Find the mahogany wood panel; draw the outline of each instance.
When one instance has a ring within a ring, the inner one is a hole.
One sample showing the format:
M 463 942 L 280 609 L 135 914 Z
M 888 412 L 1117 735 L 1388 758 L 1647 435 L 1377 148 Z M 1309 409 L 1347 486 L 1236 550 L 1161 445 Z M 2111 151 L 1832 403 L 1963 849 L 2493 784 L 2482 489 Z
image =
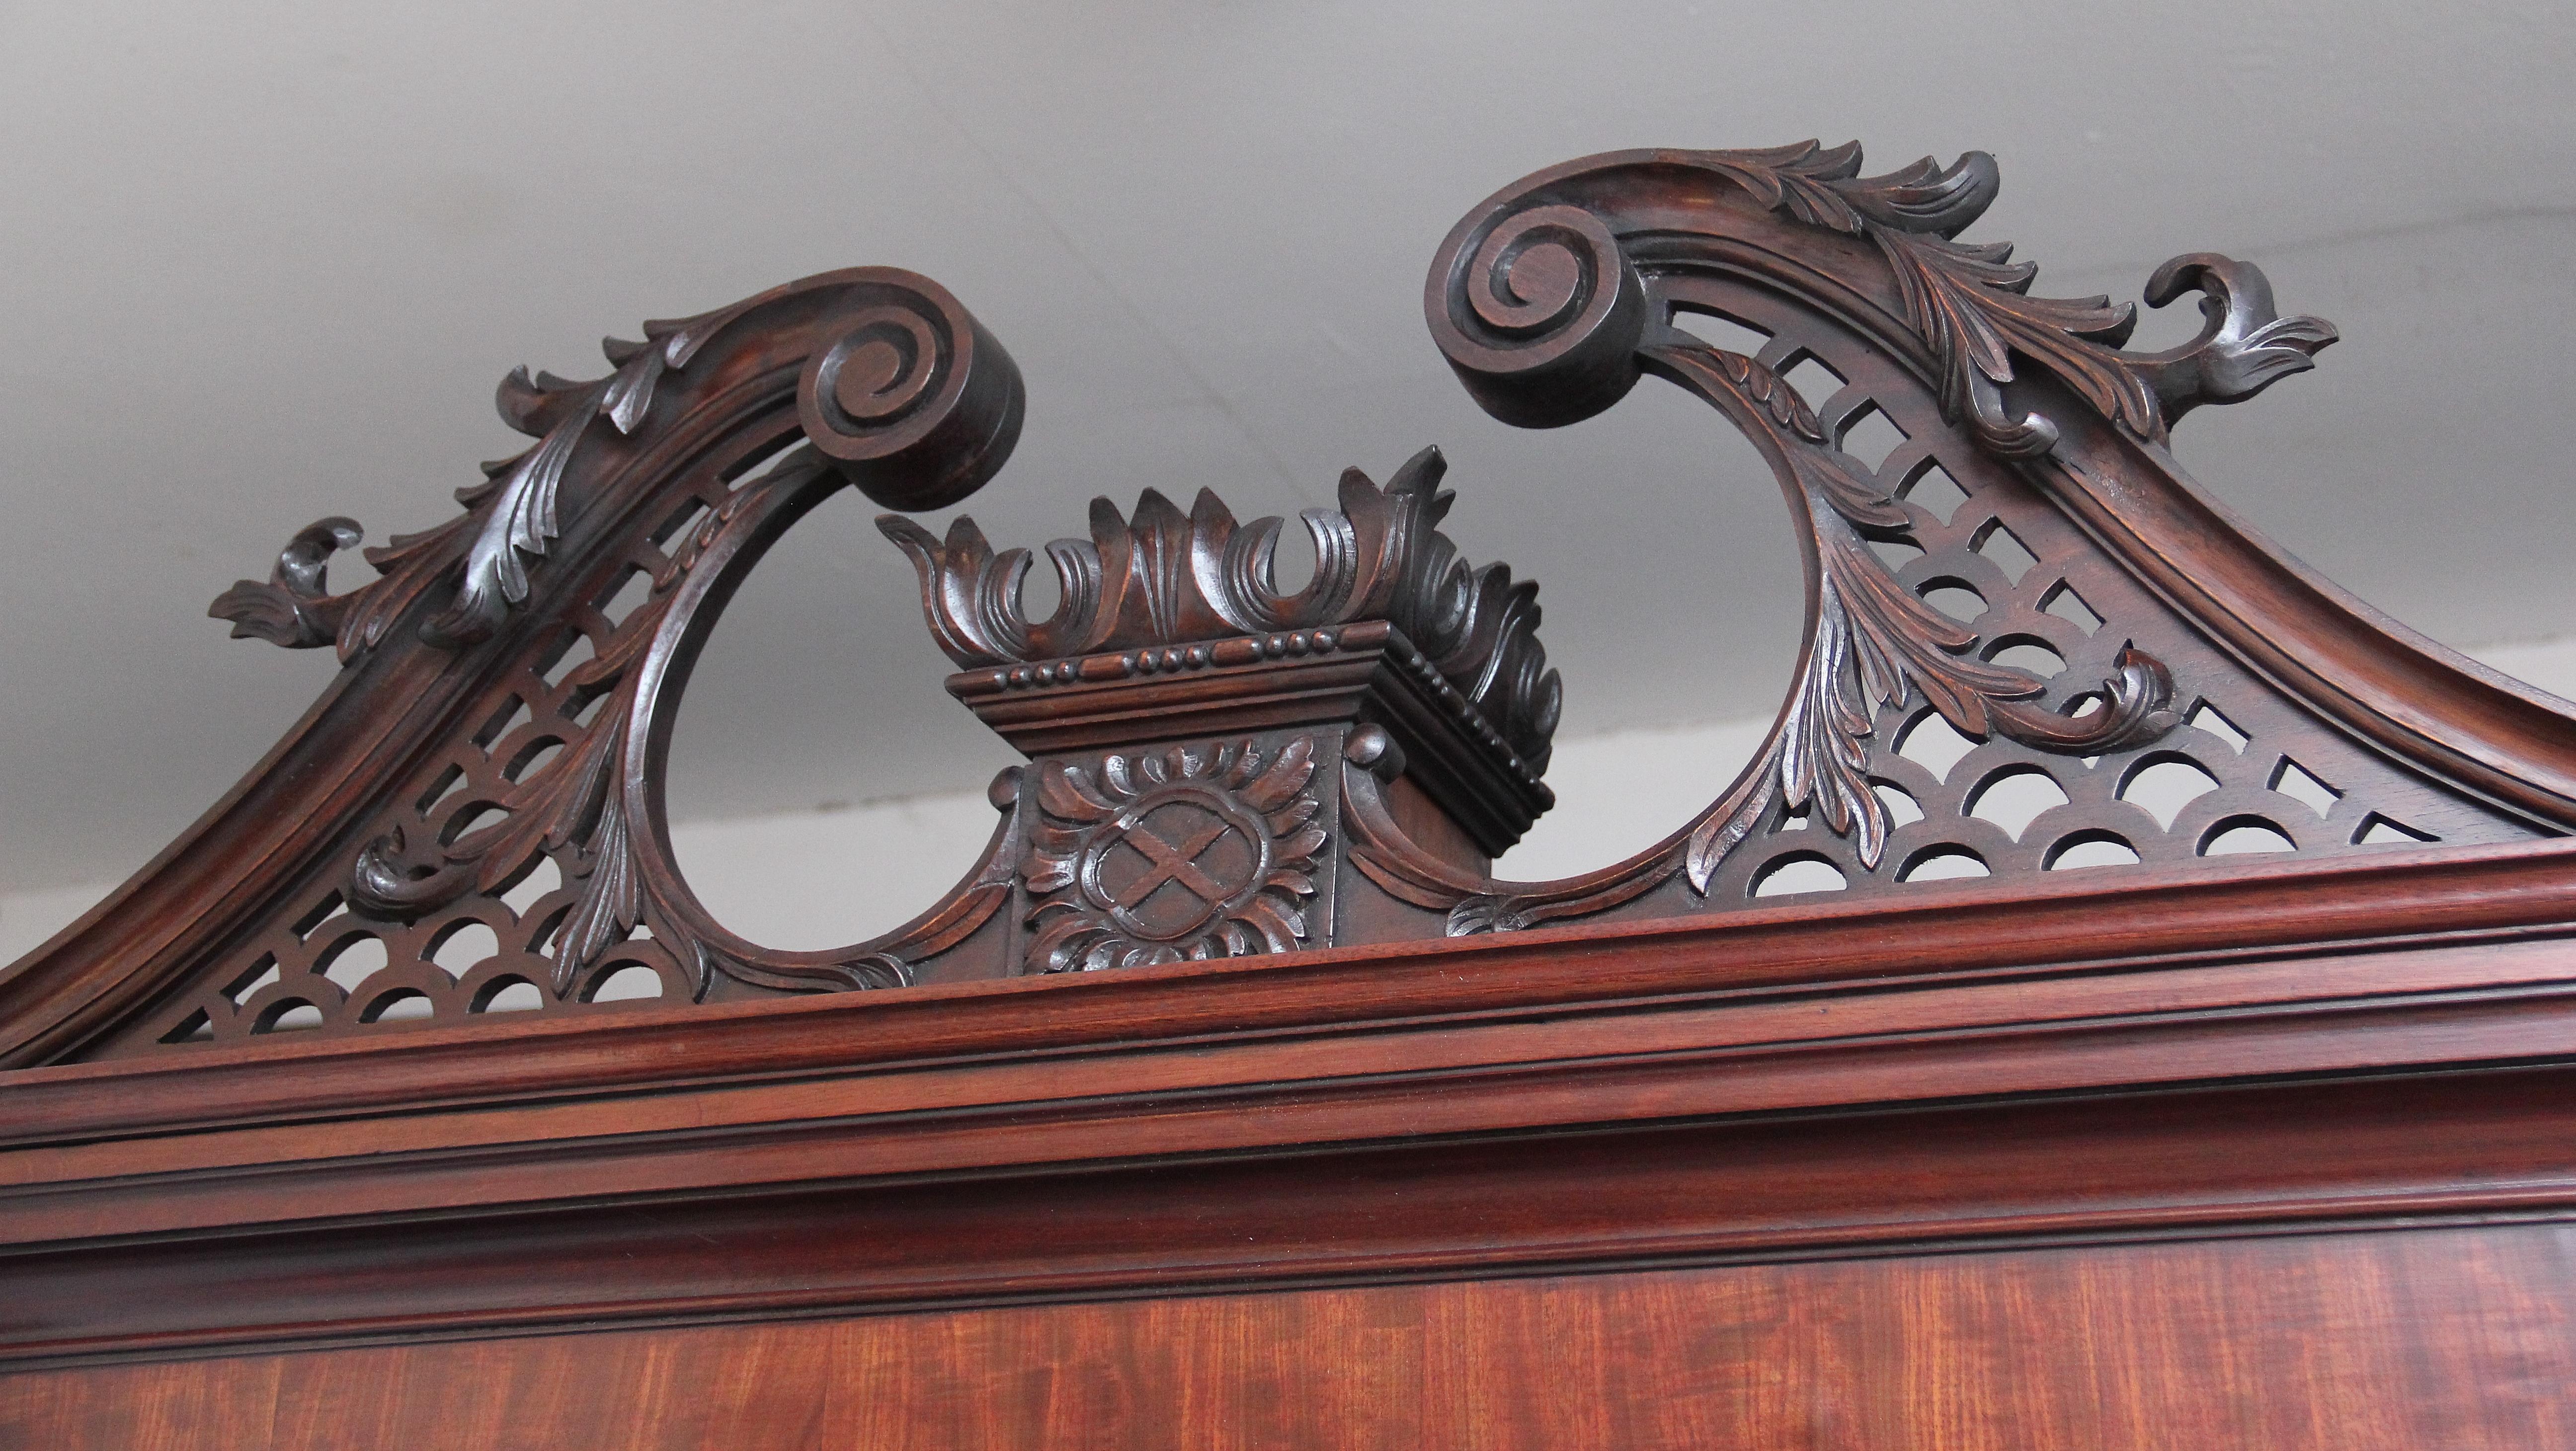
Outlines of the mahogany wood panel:
M 1850 1448 L 2344 1451 L 2548 1448 L 2576 1444 L 2576 1228 L 2522 1226 L 1721 1268 L 1679 1272 L 1380 1287 L 381 1348 L 29 1374 L 0 1382 L 0 1446 L 177 1448 L 341 1447 L 762 1448 L 1245 1448 L 1532 1448 Z
M 1294 1106 L 1134 1101 L 1137 1118 L 1186 1129 L 1200 1116 L 1276 1121 L 1268 1151 L 1191 1155 L 1023 1110 L 1000 1125 L 1059 1161 L 1005 1167 L 993 1141 L 932 1119 L 852 1152 L 813 1120 L 739 1145 L 702 1137 L 691 1182 L 647 1194 L 615 1146 L 557 1140 L 508 1157 L 435 1153 L 428 1168 L 374 1175 L 363 1151 L 337 1173 L 135 1174 L 126 1184 L 25 1193 L 14 1235 L 40 1237 L 0 1258 L 0 1366 L 329 1346 L 391 1340 L 1392 1280 L 1656 1267 L 2028 1244 L 2576 1217 L 2576 1084 L 2565 1069 L 2544 1068 L 1825 1115 L 1779 1115 L 1659 1128 L 1448 1140 L 1430 1136 L 1428 1092 L 1384 1101 L 1377 1142 L 1335 1150 L 1289 1145 L 1302 1125 Z M 962 1170 L 932 1175 L 923 1166 L 963 1142 Z M 1671 1081 L 1648 1080 L 1643 1096 L 1670 1101 Z

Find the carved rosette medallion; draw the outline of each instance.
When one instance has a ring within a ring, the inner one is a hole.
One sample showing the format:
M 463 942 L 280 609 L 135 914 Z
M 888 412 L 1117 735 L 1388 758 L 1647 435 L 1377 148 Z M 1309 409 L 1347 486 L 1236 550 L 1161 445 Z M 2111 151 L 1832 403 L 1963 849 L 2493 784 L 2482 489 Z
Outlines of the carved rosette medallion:
M 1318 820 L 1323 804 L 1309 786 L 1315 773 L 1313 738 L 1300 735 L 1267 757 L 1254 741 L 1105 756 L 1096 777 L 1080 764 L 1047 763 L 1038 774 L 1035 815 L 1021 879 L 1032 900 L 1027 971 L 1060 972 L 1291 951 L 1312 934 L 1306 906 L 1317 894 L 1321 855 L 1330 837 Z

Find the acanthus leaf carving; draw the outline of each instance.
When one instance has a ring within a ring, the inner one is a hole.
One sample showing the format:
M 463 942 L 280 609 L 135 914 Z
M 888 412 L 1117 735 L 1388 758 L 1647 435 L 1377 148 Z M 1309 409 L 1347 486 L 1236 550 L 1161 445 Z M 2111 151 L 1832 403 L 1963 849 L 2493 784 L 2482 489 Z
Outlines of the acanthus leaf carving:
M 597 689 L 606 696 L 590 725 L 574 729 L 565 748 L 493 804 L 506 814 L 445 844 L 414 844 L 398 825 L 357 855 L 344 891 L 361 910 L 407 921 L 473 892 L 499 894 L 546 856 L 559 861 L 574 898 L 556 934 L 551 985 L 557 995 L 568 993 L 582 974 L 649 919 L 678 940 L 669 945 L 692 970 L 701 994 L 716 972 L 787 989 L 864 988 L 909 983 L 911 969 L 897 952 L 877 950 L 830 962 L 756 962 L 689 929 L 695 914 L 669 899 L 670 887 L 642 864 L 637 851 L 635 805 L 624 775 L 640 718 L 645 659 L 686 623 L 676 610 L 682 586 L 710 552 L 758 526 L 763 516 L 829 468 L 829 462 L 809 448 L 733 491 L 686 534 L 653 579 L 649 594 L 594 656 L 564 677 L 577 690 Z M 960 911 L 978 921 L 999 903 L 1000 883 L 984 882 Z M 929 926 L 933 936 L 958 926 L 944 919 Z
M 233 638 L 261 638 L 287 648 L 315 648 L 335 641 L 350 597 L 330 595 L 327 588 L 327 562 L 334 553 L 358 546 L 364 533 L 355 520 L 333 515 L 310 524 L 289 539 L 267 581 L 239 580 L 209 606 L 208 615 L 231 622 Z
M 1851 837 L 1863 867 L 1877 868 L 1891 827 L 1886 807 L 1870 786 L 1866 741 L 1881 713 L 1919 695 L 1964 736 L 2003 735 L 2040 749 L 2081 756 L 2152 738 L 2180 724 L 2170 706 L 2171 680 L 2161 664 L 2133 650 L 2123 654 L 2121 677 L 2103 684 L 2109 704 L 2085 716 L 2066 718 L 2016 704 L 2043 693 L 2048 683 L 2021 670 L 1979 661 L 1970 654 L 1980 638 L 1899 585 L 1860 531 L 1902 532 L 1910 520 L 1897 500 L 1850 465 L 1786 384 L 1756 360 L 1701 344 L 1669 342 L 1648 349 L 1649 366 L 1728 413 L 1793 480 L 1818 557 L 1817 599 L 1804 668 L 1742 798 L 1713 809 L 1689 838 L 1685 870 L 1694 888 L 1704 892 L 1719 864 L 1774 805 L 1811 814 L 1836 834 Z
M 460 498 L 479 518 L 467 547 L 455 596 L 446 609 L 424 623 L 421 638 L 434 645 L 455 649 L 489 637 L 510 609 L 528 598 L 530 561 L 542 557 L 562 530 L 560 495 L 564 475 L 581 440 L 609 392 L 608 384 L 631 372 L 644 372 L 639 360 L 659 355 L 651 348 L 636 353 L 610 380 L 575 387 L 549 376 L 537 387 L 569 396 L 568 406 L 543 411 L 556 417 L 536 445 L 518 457 L 493 484 L 461 491 Z M 524 368 L 503 382 L 504 395 L 527 380 Z
M 2194 407 L 2209 403 L 2230 403 L 2250 398 L 2281 378 L 2315 367 L 2314 354 L 2340 339 L 2333 325 L 2313 316 L 2279 317 L 2268 280 L 2258 267 L 2214 253 L 2190 253 L 2169 259 L 2149 278 L 2144 295 L 2149 306 L 2162 307 L 2190 293 L 2199 291 L 2205 322 L 2202 334 L 2182 347 L 2131 361 L 2131 367 L 2143 374 L 2161 402 L 2168 424 Z
M 1873 245 L 1887 264 L 1905 323 L 1933 359 L 1944 418 L 1967 423 L 1983 446 L 2007 458 L 2037 457 L 2055 449 L 2061 430 L 2044 415 L 2013 413 L 2001 390 L 2015 378 L 2015 354 L 2040 362 L 2105 417 L 2136 437 L 2162 442 L 2179 414 L 2198 404 L 2237 401 L 2312 363 L 2313 353 L 2337 340 L 2333 326 L 2313 317 L 2278 318 L 2260 269 L 2207 252 L 2174 258 L 2149 280 L 2147 302 L 2162 307 L 2189 290 L 2202 291 L 2211 324 L 2193 344 L 2157 355 L 2122 352 L 2136 322 L 2134 306 L 2104 297 L 2034 298 L 2035 263 L 2012 261 L 2012 244 L 1954 241 L 1998 195 L 2001 174 L 1991 154 L 1971 151 L 1944 169 L 1929 157 L 1882 176 L 1863 177 L 1857 143 L 1827 148 L 1813 140 L 1768 149 L 1623 153 L 1597 159 L 1597 172 L 1559 167 L 1464 223 L 1442 252 L 1427 299 L 1435 337 L 1487 409 L 1508 420 L 1543 427 L 1573 421 L 1614 404 L 1635 376 L 1635 352 L 1653 324 L 1643 309 L 1581 308 L 1574 299 L 1637 289 L 1639 257 L 1666 266 L 1713 236 L 1640 223 L 1633 240 L 1570 199 L 1577 179 L 1634 170 L 1698 170 L 1722 176 L 1763 209 Z M 1517 298 L 1515 265 L 1542 247 L 1564 254 L 1549 310 Z M 1635 195 L 1613 191 L 1602 196 L 1611 223 Z
M 1438 529 L 1455 496 L 1438 488 L 1447 464 L 1435 447 L 1418 452 L 1381 488 L 1359 469 L 1346 470 L 1339 484 L 1340 510 L 1306 510 L 1300 517 L 1317 551 L 1313 578 L 1293 593 L 1277 589 L 1273 560 L 1285 520 L 1271 517 L 1240 525 L 1212 491 L 1202 490 L 1186 514 L 1158 491 L 1146 489 L 1129 517 L 1104 498 L 1091 502 L 1089 541 L 1058 540 L 1046 547 L 1060 584 L 1057 608 L 1046 621 L 1030 622 L 1019 609 L 1022 582 L 1033 561 L 1024 548 L 996 552 L 970 517 L 953 519 L 944 540 L 899 514 L 880 517 L 878 527 L 913 560 L 930 633 L 953 662 L 971 669 L 1202 641 L 1230 634 L 1273 635 L 1379 618 L 1391 622 L 1534 772 L 1543 770 L 1561 707 L 1561 683 L 1538 640 L 1537 586 L 1499 564 L 1471 567 Z
M 543 557 L 564 526 L 561 490 L 566 472 L 591 421 L 605 416 L 619 434 L 631 434 L 642 423 L 658 379 L 711 331 L 743 310 L 740 305 L 675 324 L 647 324 L 649 343 L 604 342 L 615 371 L 597 382 L 577 383 L 518 367 L 496 389 L 496 410 L 507 425 L 539 438 L 533 448 L 487 468 L 486 480 L 457 490 L 467 514 L 425 533 L 397 537 L 387 547 L 367 552 L 381 578 L 344 595 L 310 602 L 301 613 L 311 623 L 285 645 L 339 644 L 343 661 L 381 642 L 394 621 L 432 586 L 452 577 L 457 585 L 450 604 L 420 626 L 423 640 L 453 649 L 487 638 L 509 612 L 528 597 L 530 561 Z M 236 585 L 209 612 L 236 622 L 236 634 L 268 632 L 241 627 L 245 611 L 266 606 Z M 343 548 L 358 542 L 353 523 Z
M 485 465 L 486 479 L 456 491 L 465 514 L 367 553 L 381 577 L 340 596 L 305 598 L 244 582 L 217 599 L 209 614 L 235 622 L 237 631 L 300 647 L 336 642 L 344 663 L 383 642 L 393 625 L 436 587 L 452 583 L 453 596 L 418 629 L 429 645 L 456 650 L 487 638 L 530 597 L 534 569 L 573 521 L 566 486 L 598 422 L 615 438 L 640 437 L 668 378 L 680 374 L 719 334 L 758 311 L 840 292 L 854 298 L 846 331 L 807 358 L 797 385 L 799 416 L 810 442 L 880 504 L 929 507 L 962 499 L 996 471 L 1014 446 L 1024 406 L 1016 367 L 975 321 L 934 283 L 889 269 L 855 269 L 808 278 L 690 318 L 646 321 L 643 340 L 603 339 L 609 375 L 585 382 L 515 368 L 496 388 L 495 409 L 506 424 L 537 442 L 512 458 Z M 890 372 L 871 364 L 846 374 L 841 364 L 862 354 L 894 358 Z
M 2238 401 L 2288 374 L 2313 366 L 2313 354 L 2338 338 L 2333 326 L 2313 317 L 2278 318 L 2260 269 L 2211 253 L 2188 254 L 2160 266 L 2146 287 L 2146 302 L 2161 308 L 2190 290 L 2203 290 L 2211 327 L 2196 342 L 2167 354 L 2139 356 L 2119 352 L 2135 327 L 2134 307 L 2101 296 L 2061 299 L 2029 296 L 2037 265 L 2012 262 L 2010 243 L 1962 244 L 1953 240 L 1999 192 L 1999 168 L 1987 152 L 1968 152 L 1946 170 L 1927 157 L 1895 173 L 1862 179 L 1858 144 L 1827 149 L 1812 141 L 1765 151 L 1692 153 L 1743 186 L 1765 207 L 1787 210 L 1803 222 L 1871 240 L 1888 260 L 1910 324 L 1942 366 L 1939 395 L 1947 418 L 1969 417 L 1982 441 L 2004 456 L 2027 457 L 2048 453 L 2058 441 L 2057 426 L 2039 415 L 2009 416 L 1999 389 L 2013 378 L 2013 351 L 2039 359 L 2102 414 L 2143 438 L 2162 439 L 2179 414 L 2200 403 Z
M 613 799 L 619 764 L 625 753 L 639 678 L 635 667 L 663 629 L 679 584 L 713 542 L 768 497 L 795 484 L 820 463 L 781 467 L 760 483 L 738 490 L 689 533 L 653 582 L 650 594 L 596 655 L 567 678 L 576 685 L 609 687 L 608 700 L 563 752 L 520 783 L 498 806 L 507 813 L 501 821 L 463 834 L 438 850 L 436 861 L 416 861 L 400 826 L 358 853 L 349 885 L 350 898 L 369 911 L 404 918 L 444 905 L 468 891 L 496 892 L 524 873 L 543 854 L 571 848 L 585 886 L 579 916 L 587 931 L 566 940 L 588 950 L 568 953 L 564 971 L 575 971 L 611 939 L 599 925 L 621 916 L 631 928 L 633 913 L 621 911 L 616 868 L 603 878 L 597 868 L 625 849 L 624 827 L 604 824 L 619 812 Z M 611 900 L 595 906 L 592 898 L 603 893 Z

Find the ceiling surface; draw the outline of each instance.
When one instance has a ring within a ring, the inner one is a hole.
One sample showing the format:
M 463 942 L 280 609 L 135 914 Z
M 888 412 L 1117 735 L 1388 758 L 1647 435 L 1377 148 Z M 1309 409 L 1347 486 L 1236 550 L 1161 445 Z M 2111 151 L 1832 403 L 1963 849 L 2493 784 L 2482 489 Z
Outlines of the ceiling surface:
M 1787 680 L 1800 610 L 1794 544 L 1749 448 L 1668 389 L 1556 434 L 1515 433 L 1474 409 L 1427 340 L 1418 309 L 1423 268 L 1451 223 L 1479 199 L 1537 167 L 1608 148 L 1864 140 L 1875 169 L 1979 147 L 2001 158 L 2004 196 L 1970 238 L 2018 240 L 2048 294 L 2132 297 L 2164 256 L 2209 248 L 2259 261 L 2288 310 L 2335 320 L 2346 341 L 2254 404 L 2194 414 L 2175 441 L 2184 463 L 2285 545 L 2397 616 L 2454 645 L 2562 634 L 2576 624 L 2567 472 L 2576 381 L 2576 10 L 2553 4 L 1800 5 L 942 4 L 0 6 L 0 712 L 0 892 L 121 877 L 195 817 L 298 716 L 335 668 L 328 654 L 229 642 L 204 605 L 318 515 L 355 515 L 377 540 L 445 518 L 451 489 L 521 443 L 490 412 L 491 387 L 514 364 L 597 375 L 597 340 L 831 267 L 891 263 L 940 278 L 1010 347 L 1031 390 L 1017 458 L 969 507 L 1002 544 L 1078 532 L 1087 496 L 1216 486 L 1243 517 L 1323 503 L 1345 463 L 1384 475 L 1424 442 L 1447 449 L 1461 548 L 1541 579 L 1572 732 L 1767 712 Z M 676 813 L 702 817 L 973 787 L 1008 757 L 945 698 L 905 565 L 853 496 L 792 533 L 720 624 L 682 714 L 670 785 Z M 1733 762 L 1639 762 L 1636 788 L 1705 800 Z M 2139 341 L 2160 346 L 2194 320 L 2152 316 Z

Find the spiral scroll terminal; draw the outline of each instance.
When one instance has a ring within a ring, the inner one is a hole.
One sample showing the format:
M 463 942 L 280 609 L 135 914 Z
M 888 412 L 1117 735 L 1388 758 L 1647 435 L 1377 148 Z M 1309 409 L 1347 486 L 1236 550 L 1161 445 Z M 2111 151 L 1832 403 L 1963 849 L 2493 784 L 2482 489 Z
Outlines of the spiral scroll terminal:
M 1600 413 L 1621 400 L 1640 376 L 1635 357 L 1648 318 L 1643 281 L 1602 220 L 1582 207 L 1542 204 L 1489 221 L 1473 216 L 1452 233 L 1435 260 L 1426 291 L 1426 319 L 1445 356 L 1480 406 L 1507 423 L 1534 428 L 1563 426 Z

